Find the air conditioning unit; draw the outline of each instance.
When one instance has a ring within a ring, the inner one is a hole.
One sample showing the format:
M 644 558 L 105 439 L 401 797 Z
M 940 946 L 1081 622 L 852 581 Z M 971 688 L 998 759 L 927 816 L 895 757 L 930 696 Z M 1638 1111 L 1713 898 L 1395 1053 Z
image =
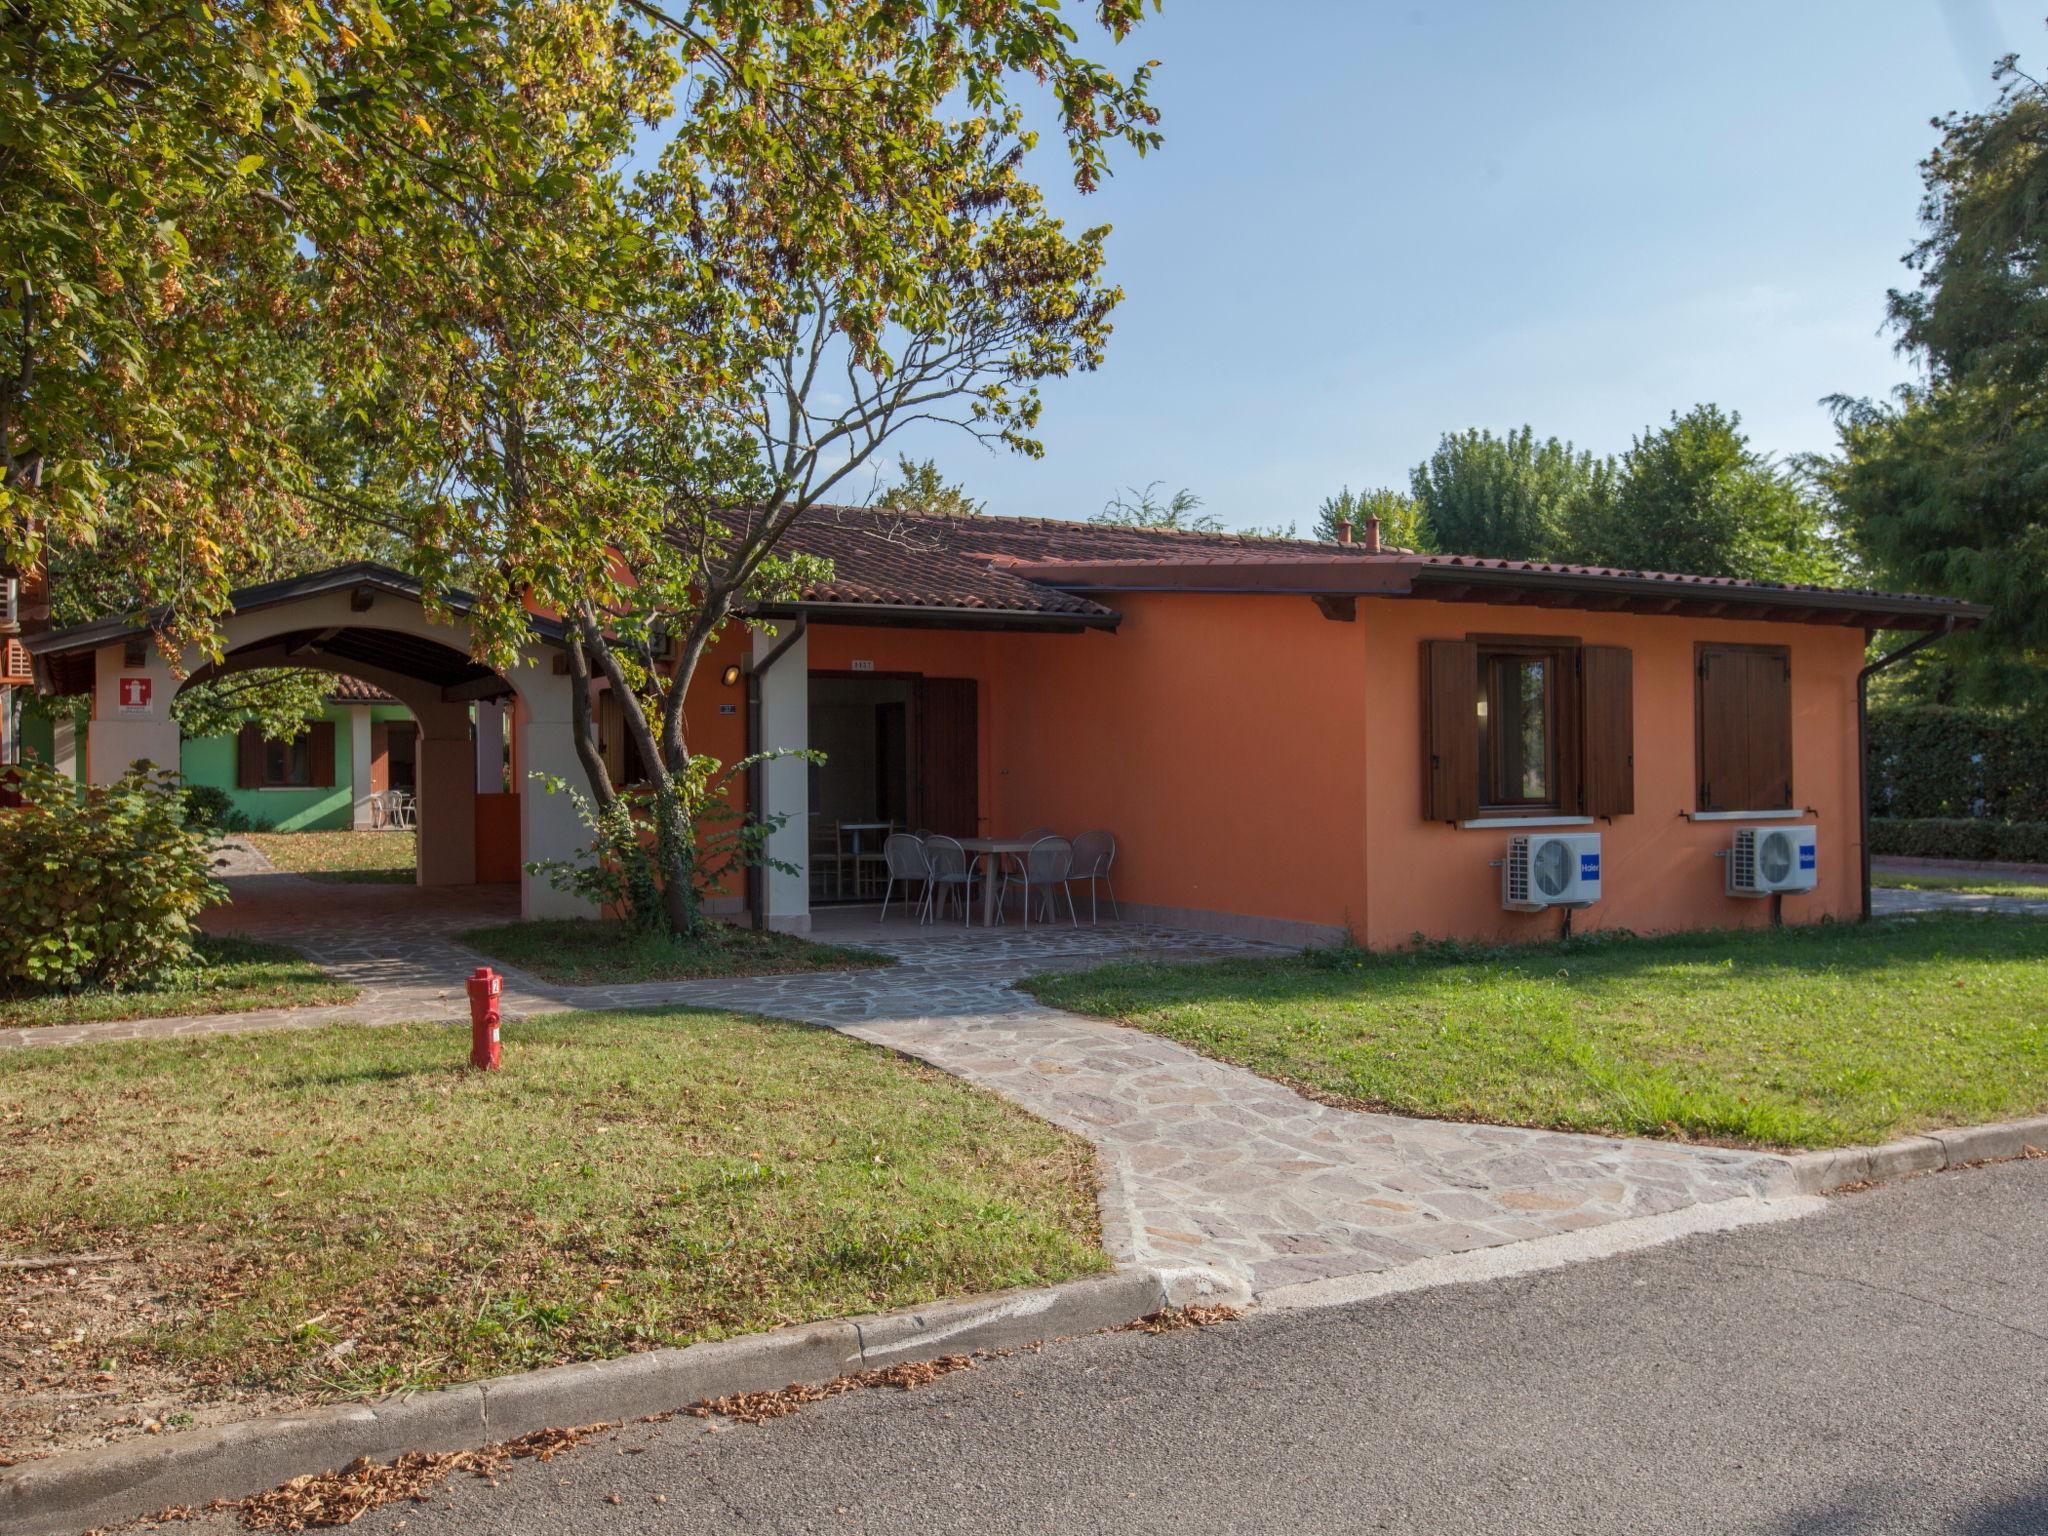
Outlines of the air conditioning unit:
M 1738 829 L 1726 860 L 1726 892 L 1731 897 L 1759 897 L 1814 889 L 1817 884 L 1817 829 L 1811 824 Z
M 1512 835 L 1503 869 L 1502 903 L 1507 910 L 1538 911 L 1554 907 L 1585 907 L 1597 901 L 1601 893 L 1601 839 L 1598 833 Z

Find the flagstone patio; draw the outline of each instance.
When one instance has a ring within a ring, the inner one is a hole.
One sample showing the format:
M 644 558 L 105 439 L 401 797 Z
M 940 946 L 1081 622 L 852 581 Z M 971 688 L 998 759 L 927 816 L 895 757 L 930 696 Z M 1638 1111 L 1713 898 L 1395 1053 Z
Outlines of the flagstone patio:
M 1769 1192 L 1785 1160 L 1765 1153 L 1407 1118 L 1323 1106 L 1267 1079 L 1145 1032 L 1044 1007 L 1013 985 L 1027 975 L 1137 952 L 1199 958 L 1278 951 L 1271 945 L 1133 923 L 986 929 L 876 921 L 873 908 L 821 913 L 816 937 L 888 950 L 901 963 L 887 970 L 565 988 L 506 970 L 507 1051 L 517 1051 L 517 1020 L 546 1012 L 674 1004 L 746 1011 L 819 1024 L 909 1055 L 992 1090 L 1089 1139 L 1099 1148 L 1104 1243 L 1123 1262 L 1210 1266 L 1245 1281 L 1256 1292 Z M 453 941 L 454 931 L 508 916 L 503 890 L 324 885 L 281 873 L 233 877 L 235 901 L 208 925 L 293 944 L 328 971 L 365 989 L 353 1005 L 0 1032 L 0 1048 L 311 1027 L 344 1020 L 379 1023 L 467 1016 L 462 981 L 480 958 Z

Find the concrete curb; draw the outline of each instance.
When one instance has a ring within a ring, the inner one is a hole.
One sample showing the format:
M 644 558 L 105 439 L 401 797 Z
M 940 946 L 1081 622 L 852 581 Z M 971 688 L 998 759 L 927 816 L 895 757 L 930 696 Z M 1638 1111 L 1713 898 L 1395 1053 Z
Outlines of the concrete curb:
M 1871 1147 L 1840 1148 L 1788 1156 L 1785 1169 L 1774 1178 L 1772 1193 L 1820 1194 L 1854 1185 L 1876 1182 L 1983 1161 L 2019 1157 L 2031 1149 L 2048 1150 L 2048 1115 L 2000 1123 L 1938 1130 Z
M 1051 1287 L 998 1293 L 898 1312 L 794 1327 L 752 1336 L 558 1367 L 372 1403 L 342 1404 L 74 1452 L 0 1470 L 0 1536 L 59 1536 L 146 1516 L 167 1507 L 246 1497 L 301 1475 L 339 1467 L 358 1457 L 388 1460 L 408 1450 L 442 1452 L 468 1449 L 546 1428 L 625 1420 L 676 1409 L 706 1398 L 825 1382 L 851 1372 L 945 1354 L 999 1348 L 1118 1326 L 1163 1308 L 1199 1301 L 1242 1305 L 1249 1297 L 1242 1282 L 1214 1271 L 1135 1268 Z

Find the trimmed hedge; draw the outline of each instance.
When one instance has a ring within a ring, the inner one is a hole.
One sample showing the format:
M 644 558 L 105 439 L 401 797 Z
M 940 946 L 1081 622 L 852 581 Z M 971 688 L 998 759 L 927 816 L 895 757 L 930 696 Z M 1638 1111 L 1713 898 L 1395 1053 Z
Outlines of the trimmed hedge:
M 1953 859 L 2024 863 L 2048 863 L 2048 821 L 2006 822 L 1975 818 L 1873 818 L 1870 824 L 1870 849 L 1873 856 Z
M 1897 705 L 1870 712 L 1870 782 L 1872 815 L 1893 818 L 1987 818 L 1994 821 L 2048 823 L 2048 707 L 2022 712 L 1939 705 Z

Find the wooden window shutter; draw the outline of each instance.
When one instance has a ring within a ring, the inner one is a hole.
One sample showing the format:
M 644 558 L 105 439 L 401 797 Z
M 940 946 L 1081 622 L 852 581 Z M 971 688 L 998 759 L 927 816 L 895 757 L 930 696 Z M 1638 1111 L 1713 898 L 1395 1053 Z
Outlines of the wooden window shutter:
M 309 761 L 310 769 L 310 783 L 312 787 L 331 788 L 335 783 L 335 761 L 336 735 L 334 721 L 323 720 L 312 723 L 310 730 Z
M 1430 820 L 1455 822 L 1477 817 L 1479 797 L 1477 735 L 1478 652 L 1472 641 L 1431 640 L 1423 642 L 1424 690 L 1424 816 Z
M 1698 808 L 1703 811 L 1749 811 L 1786 808 L 1793 804 L 1791 756 L 1791 700 L 1789 654 L 1783 647 L 1699 646 L 1697 653 Z
M 1588 646 L 1581 651 L 1583 746 L 1580 783 L 1583 815 L 1610 817 L 1634 813 L 1633 714 L 1632 652 L 1624 647 Z
M 247 722 L 238 732 L 236 766 L 236 787 L 244 789 L 260 788 L 263 782 L 263 740 L 255 724 Z

